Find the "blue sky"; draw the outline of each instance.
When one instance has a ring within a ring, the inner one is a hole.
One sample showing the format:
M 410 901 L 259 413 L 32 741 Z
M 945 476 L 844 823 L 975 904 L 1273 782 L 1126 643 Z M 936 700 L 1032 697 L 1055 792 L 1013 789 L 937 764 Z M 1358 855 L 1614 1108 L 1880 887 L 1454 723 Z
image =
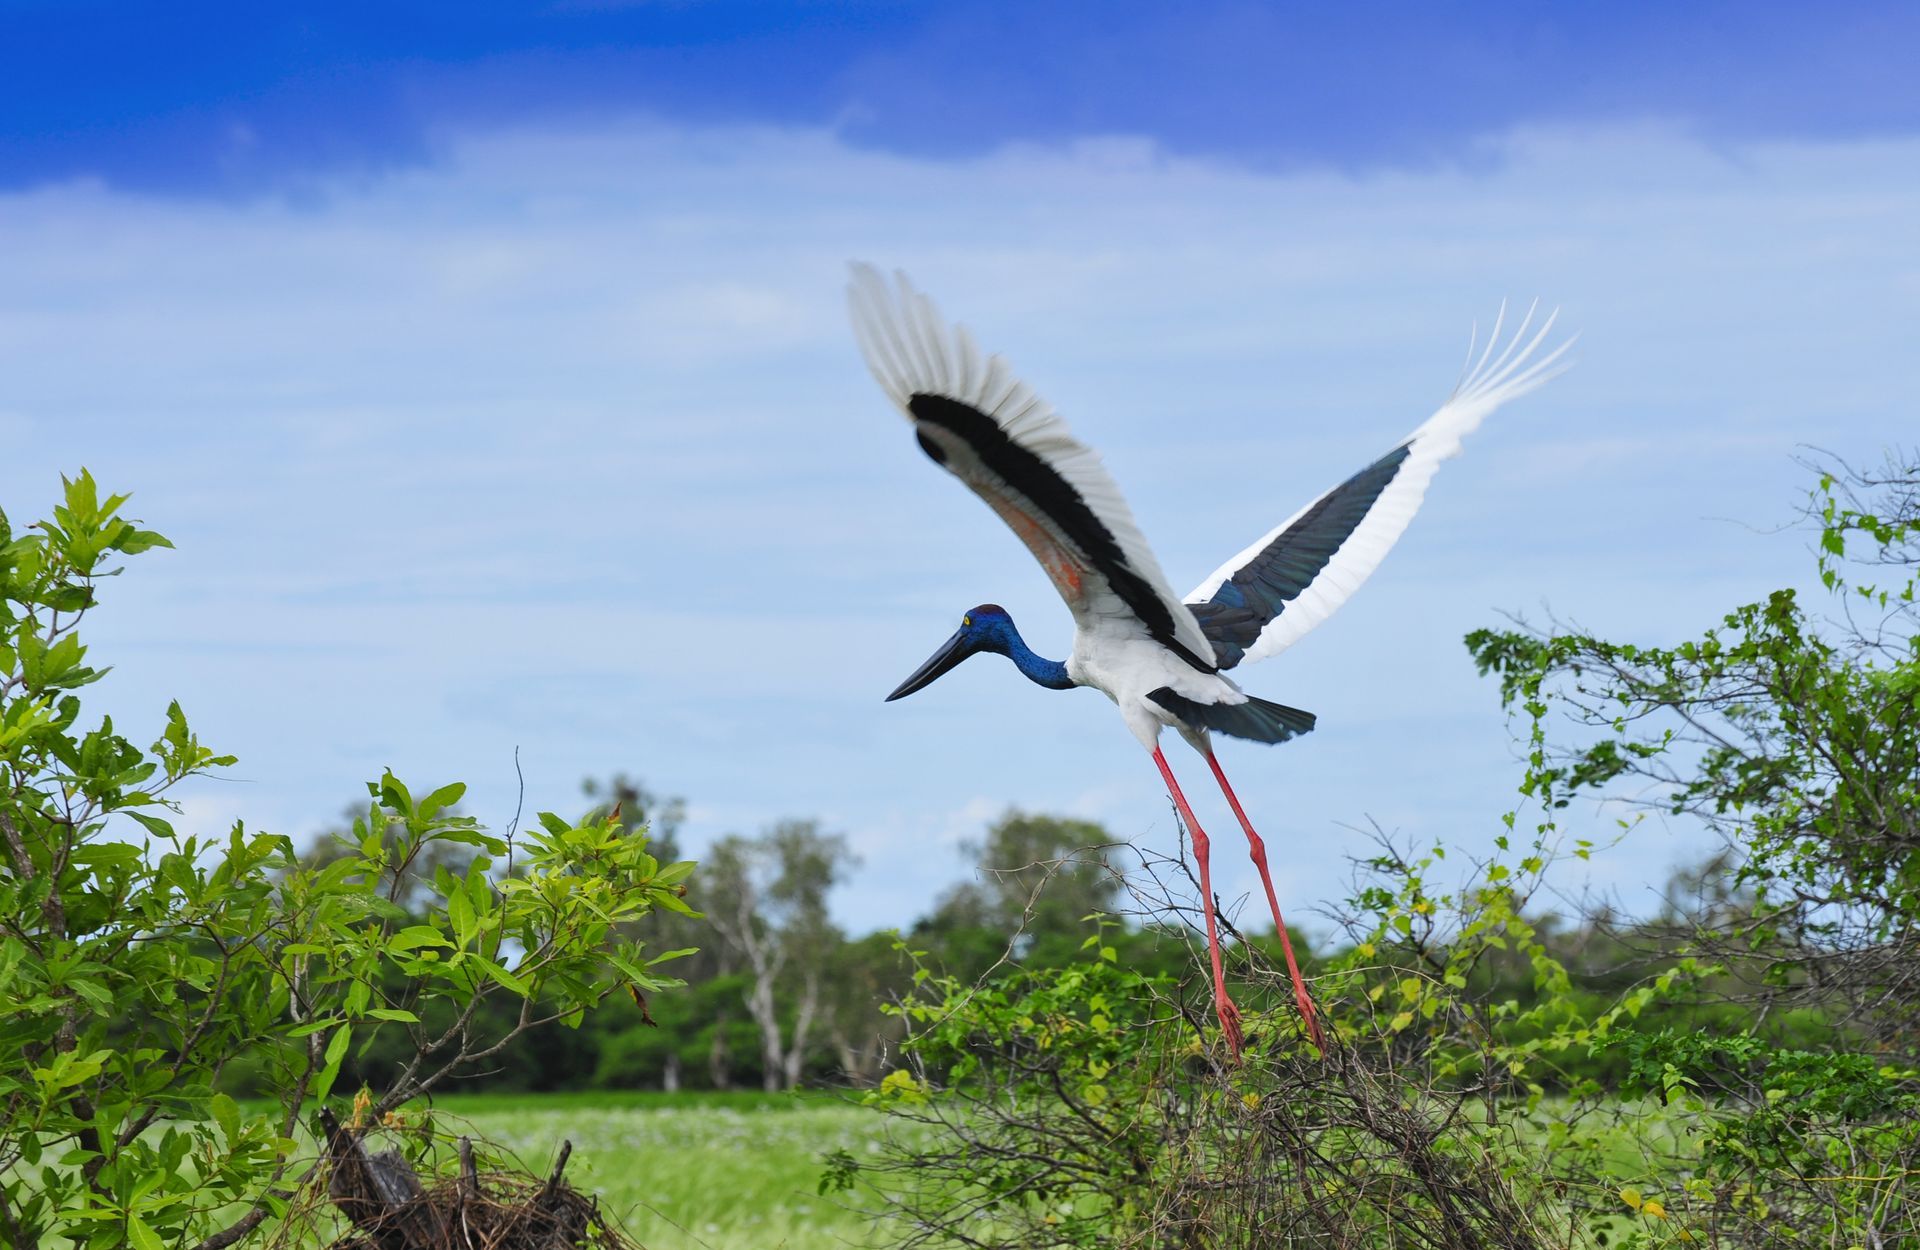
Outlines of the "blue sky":
M 1249 690 L 1319 712 L 1321 729 L 1286 748 L 1228 747 L 1224 760 L 1270 844 L 1289 911 L 1338 895 L 1356 822 L 1484 847 L 1516 779 L 1507 727 L 1458 640 L 1506 611 L 1551 612 L 1632 637 L 1669 638 L 1806 571 L 1793 449 L 1811 441 L 1863 458 L 1911 433 L 1920 377 L 1920 98 L 1902 72 L 1916 23 L 1901 7 L 1333 7 L 579 5 L 524 9 L 341 6 L 293 19 L 247 7 L 11 6 L 0 71 L 0 504 L 18 519 L 47 506 L 61 473 L 86 465 L 178 544 L 120 578 L 94 631 L 105 707 L 143 733 L 175 696 L 240 767 L 187 797 L 192 819 L 311 831 L 388 764 L 422 784 L 464 777 L 483 819 L 512 815 L 517 747 L 532 807 L 574 807 L 579 777 L 625 769 L 692 801 L 692 841 L 798 814 L 849 832 L 866 863 L 837 904 L 850 926 L 906 923 L 962 870 L 955 848 L 1008 803 L 1087 816 L 1165 850 L 1173 830 L 1153 772 L 1099 695 L 1045 693 L 983 659 L 902 704 L 878 702 L 979 601 L 1006 603 L 1042 654 L 1065 655 L 1068 622 L 1036 567 L 978 503 L 926 464 L 859 364 L 840 304 L 848 258 L 904 267 L 1100 446 L 1179 587 L 1413 428 L 1452 384 L 1469 328 L 1506 298 L 1546 297 L 1582 335 L 1576 371 L 1495 418 L 1441 474 L 1415 527 L 1355 602 L 1291 652 L 1242 675 Z M 1697 847 L 1684 830 L 1647 829 L 1599 862 L 1596 882 L 1633 900 Z M 1234 864 L 1222 892 L 1255 884 Z
M 372 173 L 429 162 L 451 134 L 508 123 L 564 124 L 635 111 L 689 123 L 824 126 L 857 145 L 920 156 L 974 156 L 1014 142 L 1057 143 L 1092 133 L 1146 136 L 1169 150 L 1283 167 L 1318 163 L 1349 170 L 1449 161 L 1477 152 L 1486 136 L 1520 124 L 1662 120 L 1716 140 L 1871 137 L 1909 132 L 1920 120 L 1911 70 L 1920 14 L 1903 5 L 1430 3 L 1332 5 L 1033 3 L 927 5 L 859 0 L 825 3 L 332 4 L 321 5 L 66 3 L 10 4 L 0 74 L 8 84 L 0 172 L 7 185 L 98 175 L 119 186 L 189 192 L 262 190 L 329 173 Z

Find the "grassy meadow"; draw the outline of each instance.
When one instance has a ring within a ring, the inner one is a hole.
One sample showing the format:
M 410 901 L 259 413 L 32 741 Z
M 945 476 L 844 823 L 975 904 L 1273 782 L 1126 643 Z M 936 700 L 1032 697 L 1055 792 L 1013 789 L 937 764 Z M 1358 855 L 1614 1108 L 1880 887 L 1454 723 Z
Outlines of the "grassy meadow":
M 437 1100 L 436 1120 L 441 1131 L 473 1133 L 512 1151 L 531 1169 L 544 1173 L 563 1139 L 574 1143 L 566 1174 L 577 1188 L 599 1194 L 606 1209 L 648 1250 L 821 1250 L 874 1241 L 872 1223 L 817 1193 L 822 1153 L 836 1149 L 863 1152 L 880 1128 L 879 1114 L 831 1095 L 597 1093 L 457 1096 Z

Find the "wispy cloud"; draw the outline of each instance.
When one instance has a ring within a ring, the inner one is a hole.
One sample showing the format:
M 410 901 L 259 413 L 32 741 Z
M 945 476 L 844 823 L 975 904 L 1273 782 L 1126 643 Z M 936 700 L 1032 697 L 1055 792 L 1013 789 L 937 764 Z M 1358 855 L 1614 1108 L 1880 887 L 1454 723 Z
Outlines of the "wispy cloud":
M 1475 437 L 1376 581 L 1330 625 L 1244 683 L 1321 714 L 1319 732 L 1277 751 L 1228 747 L 1227 765 L 1300 897 L 1331 896 L 1345 876 L 1336 824 L 1369 816 L 1421 838 L 1488 839 L 1516 775 L 1502 717 L 1457 644 L 1462 632 L 1543 600 L 1602 629 L 1687 632 L 1744 593 L 1801 576 L 1801 545 L 1709 519 L 1783 520 L 1801 485 L 1788 453 L 1807 438 L 1865 453 L 1910 432 L 1920 247 L 1920 141 L 1712 145 L 1670 128 L 1528 130 L 1478 172 L 1264 173 L 1140 143 L 1032 145 L 949 161 L 885 154 L 823 130 L 586 124 L 446 135 L 435 164 L 320 182 L 304 200 L 184 201 L 78 183 L 0 198 L 0 498 L 17 519 L 52 497 L 58 472 L 88 465 L 181 549 L 144 558 L 111 588 L 93 642 L 115 671 L 102 695 L 134 724 L 180 696 L 210 743 L 242 754 L 240 804 L 271 827 L 312 829 L 388 764 L 422 780 L 470 779 L 474 811 L 504 823 L 517 800 L 516 746 L 534 808 L 577 806 L 579 777 L 623 768 L 697 802 L 690 843 L 789 814 L 819 814 L 857 834 L 868 864 L 842 905 L 863 923 L 907 922 L 960 867 L 946 849 L 986 805 L 1098 813 L 1118 835 L 1173 845 L 1156 778 L 1097 695 L 1048 695 L 983 659 L 903 704 L 878 701 L 973 602 L 1004 602 L 1043 652 L 1066 652 L 1067 618 L 1024 552 L 975 501 L 925 463 L 860 368 L 840 308 L 846 258 L 900 265 L 1012 361 L 1104 451 L 1169 569 L 1189 581 L 1417 424 L 1452 382 L 1469 325 L 1507 296 L 1545 295 L 1582 334 L 1579 368 Z M 1225 892 L 1254 884 L 1241 856 L 1226 856 Z

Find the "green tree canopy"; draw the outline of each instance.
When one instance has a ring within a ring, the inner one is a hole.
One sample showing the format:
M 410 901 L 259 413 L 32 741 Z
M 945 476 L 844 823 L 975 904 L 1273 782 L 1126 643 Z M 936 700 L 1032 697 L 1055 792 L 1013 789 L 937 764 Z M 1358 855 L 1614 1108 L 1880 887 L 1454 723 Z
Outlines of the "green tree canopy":
M 941 897 L 933 912 L 916 927 L 916 936 L 939 945 L 952 967 L 977 975 L 1010 947 L 1016 956 L 1061 959 L 1085 937 L 1089 914 L 1117 912 L 1122 905 L 1125 883 L 1106 855 L 1116 841 L 1104 827 L 1094 822 L 1009 809 L 988 828 L 982 840 L 963 843 L 963 852 L 976 866 L 974 878 L 954 886 Z

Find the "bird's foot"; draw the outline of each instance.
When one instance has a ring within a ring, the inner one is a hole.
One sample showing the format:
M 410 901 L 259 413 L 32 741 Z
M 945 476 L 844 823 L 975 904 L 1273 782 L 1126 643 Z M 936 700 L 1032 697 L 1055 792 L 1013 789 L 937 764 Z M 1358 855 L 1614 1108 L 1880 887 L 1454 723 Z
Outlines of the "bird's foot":
M 1223 1036 L 1227 1042 L 1235 1064 L 1241 1061 L 1244 1048 L 1244 1039 L 1239 1009 L 1223 991 L 1216 994 L 1216 1009 Z
M 1330 1053 L 1323 1027 L 1317 1016 L 1309 1016 L 1306 1021 L 1310 1039 L 1319 1053 L 1320 1058 L 1326 1059 Z
M 1328 1055 L 1328 1047 L 1319 1015 L 1311 999 L 1307 994 L 1303 985 L 1296 983 L 1295 988 L 1296 1003 L 1300 1011 L 1309 1038 L 1323 1059 Z

